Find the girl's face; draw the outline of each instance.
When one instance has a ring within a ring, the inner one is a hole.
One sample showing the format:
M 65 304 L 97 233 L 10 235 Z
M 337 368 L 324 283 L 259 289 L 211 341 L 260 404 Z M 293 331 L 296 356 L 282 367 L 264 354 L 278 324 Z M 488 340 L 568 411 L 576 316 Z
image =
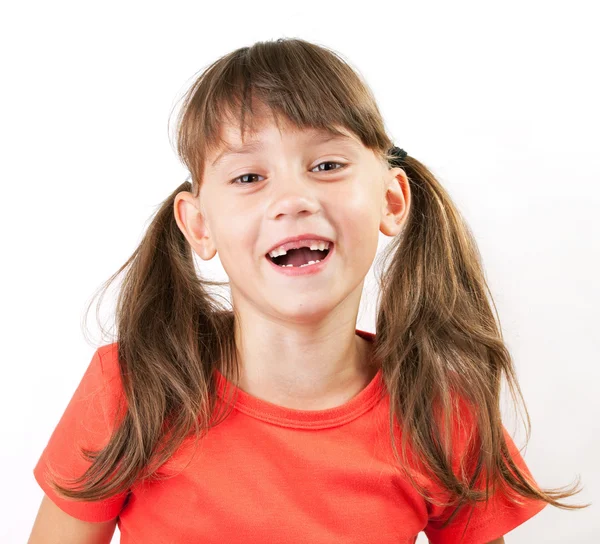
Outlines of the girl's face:
M 315 130 L 295 130 L 284 124 L 281 133 L 273 121 L 262 122 L 256 135 L 247 135 L 244 149 L 235 153 L 222 149 L 207 158 L 204 179 L 193 211 L 181 211 L 178 221 L 197 254 L 206 261 L 217 253 L 230 281 L 232 300 L 235 308 L 253 315 L 257 312 L 272 319 L 305 323 L 322 319 L 339 307 L 353 306 L 352 311 L 357 311 L 363 283 L 377 251 L 379 230 L 389 235 L 397 234 L 399 227 L 398 214 L 404 210 L 403 189 L 394 176 L 404 172 L 400 169 L 389 170 L 353 135 L 332 139 L 329 134 Z M 301 268 L 277 268 L 266 254 L 284 239 L 307 234 L 332 241 L 327 257 L 316 272 L 292 275 L 283 272 Z M 239 126 L 223 126 L 225 141 L 233 148 L 241 148 Z M 393 197 L 391 205 L 385 195 L 391 192 Z

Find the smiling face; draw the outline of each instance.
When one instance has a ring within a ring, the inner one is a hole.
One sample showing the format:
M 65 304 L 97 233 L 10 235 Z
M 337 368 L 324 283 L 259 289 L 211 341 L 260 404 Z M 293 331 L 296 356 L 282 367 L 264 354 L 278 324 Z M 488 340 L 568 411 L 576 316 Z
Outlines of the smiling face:
M 391 213 L 385 192 L 403 195 L 399 183 L 389 185 L 395 178 L 374 152 L 364 146 L 356 136 L 345 130 L 346 137 L 333 137 L 329 132 L 312 129 L 299 129 L 283 123 L 281 132 L 273 119 L 265 116 L 255 131 L 242 143 L 238 125 L 224 125 L 221 133 L 228 145 L 208 157 L 199 196 L 192 201 L 190 193 L 178 195 L 175 205 L 178 224 L 200 257 L 206 260 L 218 253 L 223 267 L 229 278 L 233 305 L 243 315 L 261 314 L 269 319 L 300 323 L 317 322 L 343 307 L 357 313 L 364 280 L 376 254 L 379 230 L 393 236 L 399 229 L 397 210 Z M 328 257 L 321 263 L 304 268 L 304 273 L 298 274 L 298 268 L 279 269 L 266 254 L 282 240 L 309 233 L 331 241 Z M 184 199 L 188 204 L 178 205 Z

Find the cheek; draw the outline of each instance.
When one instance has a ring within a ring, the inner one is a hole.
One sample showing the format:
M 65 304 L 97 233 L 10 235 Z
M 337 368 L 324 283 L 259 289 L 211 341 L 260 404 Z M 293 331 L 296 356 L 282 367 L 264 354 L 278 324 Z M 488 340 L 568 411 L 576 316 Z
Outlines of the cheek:
M 352 218 L 357 230 L 364 231 L 364 235 L 368 236 L 373 230 L 378 231 L 378 227 L 380 220 L 380 208 L 373 192 L 361 186 L 360 188 L 357 187 L 350 198 L 346 199 L 344 206 L 344 216 Z
M 343 213 L 343 226 L 344 246 L 347 247 L 347 251 L 353 253 L 363 259 L 372 259 L 377 251 L 379 236 L 379 231 L 380 217 L 379 210 L 372 201 L 366 200 L 369 196 L 365 195 L 365 200 L 354 203 L 353 199 L 352 204 L 354 205 L 345 207 Z
M 256 228 L 257 222 L 248 215 L 240 214 L 239 211 L 229 210 L 221 208 L 219 212 L 214 214 L 213 220 L 214 230 L 213 237 L 223 265 L 226 263 L 234 266 L 244 260 L 254 259 L 257 245 L 256 240 Z

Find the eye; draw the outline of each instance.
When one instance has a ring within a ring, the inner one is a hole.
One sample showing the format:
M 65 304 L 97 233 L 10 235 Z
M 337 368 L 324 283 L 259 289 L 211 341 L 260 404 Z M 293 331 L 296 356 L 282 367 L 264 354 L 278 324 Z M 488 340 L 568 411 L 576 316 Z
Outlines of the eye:
M 263 177 L 253 173 L 245 173 L 247 174 L 243 174 L 240 176 L 231 180 L 230 183 L 233 184 L 247 185 L 252 184 L 248 182 L 238 181 L 244 179 L 242 178 L 246 178 L 254 176 Z
M 338 170 L 343 168 L 348 165 L 344 164 L 346 163 L 342 163 L 331 161 L 324 161 L 316 166 L 315 168 L 322 167 L 320 166 L 335 164 L 340 166 L 342 168 L 335 168 L 326 170 L 321 168 L 318 169 L 321 171 L 325 171 Z
M 312 168 L 319 168 L 319 171 L 323 172 L 324 171 L 326 172 L 334 170 L 339 170 L 347 166 L 347 163 L 342 163 L 331 161 L 325 161 Z M 249 185 L 253 183 L 248 181 L 242 181 L 246 178 L 255 176 L 262 177 L 262 176 L 252 173 L 245 173 L 238 177 L 231 180 L 229 184 Z M 324 165 L 333 165 L 339 165 L 339 168 L 325 169 L 320 167 Z

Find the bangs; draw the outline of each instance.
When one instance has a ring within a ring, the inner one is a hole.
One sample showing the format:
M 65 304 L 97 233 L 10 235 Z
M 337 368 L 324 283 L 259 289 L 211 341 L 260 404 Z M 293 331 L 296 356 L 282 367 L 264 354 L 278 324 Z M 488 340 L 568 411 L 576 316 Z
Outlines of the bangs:
M 224 150 L 232 150 L 230 143 L 225 139 L 223 127 L 234 127 L 239 130 L 239 137 L 243 147 L 247 138 L 251 140 L 255 138 L 265 124 L 274 123 L 280 132 L 286 129 L 294 131 L 311 130 L 326 134 L 332 137 L 349 136 L 348 132 L 341 127 L 339 121 L 324 124 L 303 122 L 289 118 L 279 109 L 270 104 L 265 103 L 263 98 L 253 98 L 246 103 L 240 102 L 233 104 L 222 104 L 222 111 L 218 116 L 210 138 L 206 140 L 205 145 L 204 156 Z
M 246 134 L 255 135 L 263 123 L 273 121 L 280 131 L 284 122 L 297 130 L 315 129 L 336 136 L 354 134 L 365 147 L 383 152 L 392 144 L 385 133 L 379 111 L 368 87 L 361 79 L 336 53 L 302 40 L 280 39 L 273 42 L 259 42 L 250 47 L 241 48 L 218 60 L 205 70 L 184 96 L 177 129 L 177 152 L 192 174 L 193 185 L 198 188 L 202 180 L 207 156 L 228 146 L 223 137 L 222 127 L 226 124 L 239 128 L 241 141 L 245 142 Z

